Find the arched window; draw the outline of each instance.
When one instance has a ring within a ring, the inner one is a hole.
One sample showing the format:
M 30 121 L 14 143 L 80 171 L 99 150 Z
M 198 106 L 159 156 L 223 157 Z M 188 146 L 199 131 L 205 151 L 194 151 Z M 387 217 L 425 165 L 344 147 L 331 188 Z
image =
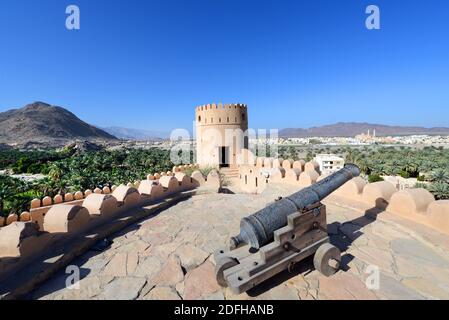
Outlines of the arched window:
M 245 114 L 243 112 L 242 117 L 242 121 L 245 121 Z
M 201 122 L 201 116 L 198 116 L 198 122 Z
M 230 120 L 228 116 L 227 119 L 228 124 Z

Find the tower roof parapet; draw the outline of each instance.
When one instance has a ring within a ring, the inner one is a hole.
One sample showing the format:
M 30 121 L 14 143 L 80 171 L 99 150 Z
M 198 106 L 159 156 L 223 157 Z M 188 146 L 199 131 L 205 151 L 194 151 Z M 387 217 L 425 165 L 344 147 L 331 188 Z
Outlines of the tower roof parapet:
M 196 111 L 216 110 L 223 109 L 247 109 L 247 105 L 245 104 L 240 103 L 224 104 L 220 103 L 216 104 L 217 103 L 213 103 L 211 104 L 207 104 L 198 106 L 196 109 Z

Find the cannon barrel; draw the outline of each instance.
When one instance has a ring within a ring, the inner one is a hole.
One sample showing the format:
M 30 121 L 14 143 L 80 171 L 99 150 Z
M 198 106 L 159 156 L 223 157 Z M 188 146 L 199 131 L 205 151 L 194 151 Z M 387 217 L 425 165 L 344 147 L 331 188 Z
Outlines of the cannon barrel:
M 296 212 L 304 210 L 309 206 L 322 200 L 351 179 L 360 175 L 360 169 L 355 164 L 347 164 L 344 168 L 315 184 L 271 204 L 250 216 L 242 218 L 240 225 L 240 235 L 231 238 L 231 248 L 235 248 L 243 244 L 250 244 L 252 248 L 258 249 L 272 240 L 275 231 L 287 225 L 288 221 L 287 217 Z

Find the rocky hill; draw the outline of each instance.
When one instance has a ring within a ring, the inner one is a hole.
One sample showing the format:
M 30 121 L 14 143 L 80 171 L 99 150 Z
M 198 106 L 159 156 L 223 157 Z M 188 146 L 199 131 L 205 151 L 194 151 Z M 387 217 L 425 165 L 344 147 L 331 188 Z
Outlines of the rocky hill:
M 449 135 L 449 128 L 441 127 L 430 128 L 406 126 L 391 126 L 366 123 L 356 123 L 352 122 L 346 123 L 341 122 L 335 124 L 309 128 L 308 129 L 298 128 L 287 128 L 279 131 L 279 137 L 333 137 L 337 136 L 342 137 L 352 137 L 362 133 L 366 133 L 369 129 L 371 133 L 376 130 L 376 136 L 390 136 L 413 135 Z
M 36 102 L 19 109 L 14 109 L 0 113 L 0 143 L 24 148 L 41 147 L 43 148 L 64 146 L 68 143 L 78 139 L 82 140 L 98 142 L 105 141 L 116 141 L 116 137 L 81 120 L 72 113 L 62 107 L 54 106 L 41 102 Z

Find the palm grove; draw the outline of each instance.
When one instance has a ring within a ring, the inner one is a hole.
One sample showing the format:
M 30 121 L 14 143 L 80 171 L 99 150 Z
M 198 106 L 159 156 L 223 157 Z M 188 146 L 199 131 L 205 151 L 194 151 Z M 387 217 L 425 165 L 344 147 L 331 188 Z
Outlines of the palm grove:
M 0 169 L 15 174 L 44 174 L 44 178 L 30 182 L 19 179 L 6 174 L 0 175 L 0 213 L 5 216 L 11 213 L 19 214 L 23 211 L 28 210 L 30 202 L 33 198 L 40 198 L 47 195 L 51 196 L 99 187 L 116 185 L 126 182 L 144 179 L 148 173 L 161 172 L 170 170 L 174 165 L 170 160 L 170 151 L 158 148 L 143 149 L 123 149 L 112 151 L 79 152 L 69 148 L 58 151 L 31 151 L 25 152 L 14 150 L 0 152 Z M 418 178 L 418 187 L 424 187 L 434 194 L 436 199 L 449 199 L 449 149 L 430 147 L 420 149 L 401 147 L 367 147 L 363 148 L 342 148 L 336 151 L 346 157 L 346 162 L 356 163 L 371 182 L 382 180 L 381 175 L 399 175 L 405 178 L 412 177 Z M 279 147 L 279 156 L 285 158 L 297 158 L 303 150 L 293 147 Z M 327 150 L 312 150 L 308 149 L 306 159 L 310 160 L 315 152 L 320 153 Z
M 135 149 L 124 149 L 113 151 L 78 152 L 70 149 L 65 149 L 61 151 L 33 151 L 29 152 L 11 151 L 0 152 L 0 169 L 16 174 L 42 174 L 46 177 L 35 181 L 29 182 L 6 175 L 0 175 L 0 212 L 5 216 L 11 213 L 19 214 L 23 211 L 29 209 L 30 201 L 34 198 L 40 198 L 47 195 L 52 197 L 56 195 L 99 187 L 118 185 L 125 182 L 141 180 L 150 172 L 165 172 L 172 169 L 173 165 L 169 158 L 169 151 L 155 148 L 145 150 Z
M 294 159 L 302 154 L 306 154 L 306 160 L 311 160 L 316 153 L 328 153 L 333 152 L 343 156 L 346 162 L 357 164 L 370 183 L 383 180 L 382 176 L 400 176 L 404 178 L 417 178 L 417 187 L 428 189 L 434 195 L 437 200 L 445 199 L 449 199 L 449 150 L 441 147 L 436 147 L 430 146 L 420 149 L 402 146 L 391 146 L 387 147 L 379 146 L 366 146 L 362 148 L 348 147 L 337 148 L 331 151 L 329 148 L 320 148 L 301 150 L 294 147 L 279 147 L 279 156 L 286 159 L 290 158 Z

